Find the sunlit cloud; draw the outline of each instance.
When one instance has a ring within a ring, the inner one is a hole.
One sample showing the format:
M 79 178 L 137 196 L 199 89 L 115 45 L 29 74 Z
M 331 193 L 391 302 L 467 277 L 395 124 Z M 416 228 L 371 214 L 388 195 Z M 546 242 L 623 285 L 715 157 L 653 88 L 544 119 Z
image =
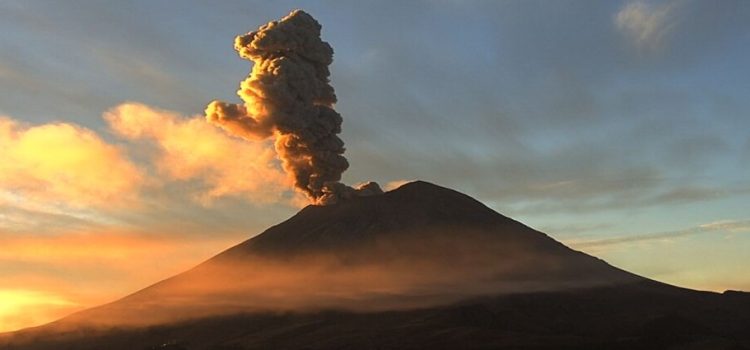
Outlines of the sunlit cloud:
M 184 118 L 176 113 L 157 109 L 142 104 L 128 103 L 116 107 L 105 113 L 104 117 L 116 135 L 134 142 L 145 140 L 154 143 L 157 148 L 152 160 L 158 172 L 167 180 L 185 181 L 196 180 L 205 185 L 193 198 L 205 204 L 209 204 L 217 198 L 227 196 L 242 197 L 254 202 L 265 203 L 283 201 L 288 181 L 277 163 L 273 147 L 266 142 L 248 143 L 226 135 L 220 130 L 210 125 L 201 117 Z
M 0 117 L 0 193 L 6 202 L 12 199 L 16 201 L 28 201 L 59 205 L 76 208 L 89 207 L 99 207 L 120 208 L 136 205 L 139 191 L 145 180 L 144 174 L 129 160 L 123 150 L 102 140 L 97 134 L 88 129 L 68 123 L 54 123 L 32 126 L 27 126 L 7 117 Z
M 651 3 L 643 1 L 633 1 L 626 4 L 615 16 L 615 23 L 617 27 L 622 33 L 626 35 L 633 45 L 642 50 L 649 51 L 658 50 L 662 48 L 667 37 L 675 26 L 674 13 L 679 3 L 675 1 L 658 4 Z
M 23 289 L 0 289 L 0 326 L 0 332 L 9 331 L 29 326 L 35 324 L 39 324 L 64 315 L 79 307 L 76 303 L 67 299 L 63 296 L 43 291 Z
M 134 232 L 111 228 L 93 231 L 64 232 L 54 235 L 17 235 L 0 233 L 0 275 L 4 276 L 0 284 L 0 331 L 38 325 L 55 320 L 77 310 L 114 300 L 150 284 L 190 268 L 241 239 L 232 235 L 218 235 L 210 237 L 185 237 L 176 232 L 155 233 Z
M 413 180 L 408 180 L 403 179 L 399 180 L 394 180 L 389 182 L 385 184 L 384 189 L 384 190 L 389 191 L 394 190 L 406 184 L 415 181 Z
M 180 232 L 148 233 L 111 228 L 105 228 L 100 230 L 67 232 L 54 235 L 14 235 L 0 234 L 0 243 L 4 248 L 0 253 L 1 269 L 6 273 L 24 272 L 13 268 L 14 265 L 31 265 L 42 266 L 47 265 L 56 269 L 67 269 L 72 272 L 79 272 L 80 281 L 86 281 L 85 271 L 96 272 L 107 272 L 111 275 L 141 273 L 155 278 L 166 273 L 155 268 L 154 263 L 161 257 L 170 257 L 168 262 L 160 262 L 156 265 L 174 273 L 193 265 L 236 242 L 239 238 L 232 235 L 204 237 L 187 237 L 179 235 Z M 3 285 L 12 284 L 6 280 Z M 152 272 L 147 272 L 150 265 Z M 109 278 L 124 276 L 110 276 Z

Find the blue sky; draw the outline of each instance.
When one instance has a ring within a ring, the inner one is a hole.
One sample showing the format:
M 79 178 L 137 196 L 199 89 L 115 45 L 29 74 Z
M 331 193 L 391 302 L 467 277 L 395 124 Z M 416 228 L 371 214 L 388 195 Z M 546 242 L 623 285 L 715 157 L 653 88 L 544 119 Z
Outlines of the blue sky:
M 251 67 L 232 50 L 233 38 L 301 7 L 323 24 L 323 37 L 335 50 L 331 79 L 339 98 L 336 108 L 344 117 L 343 134 L 350 166 L 343 179 L 350 183 L 372 180 L 382 183 L 420 178 L 465 192 L 497 210 L 623 268 L 667 282 L 703 289 L 750 289 L 750 279 L 741 273 L 750 260 L 750 131 L 750 3 L 743 1 L 383 1 L 375 2 L 141 1 L 111 2 L 75 0 L 3 2 L 0 11 L 0 114 L 28 128 L 62 122 L 91 131 L 149 178 L 162 177 L 158 186 L 134 189 L 148 209 L 112 209 L 93 202 L 72 206 L 57 197 L 50 201 L 0 177 L 0 189 L 7 199 L 0 203 L 0 237 L 6 240 L 51 237 L 113 228 L 195 242 L 218 242 L 148 276 L 164 277 L 293 214 L 298 208 L 283 201 L 258 201 L 254 195 L 217 195 L 211 202 L 190 200 L 189 192 L 209 182 L 203 177 L 165 179 L 158 165 L 149 163 L 151 147 L 117 135 L 102 114 L 129 101 L 189 118 L 200 114 L 213 98 L 238 102 L 234 91 Z M 75 270 L 49 270 L 43 261 L 29 269 L 27 256 L 11 255 L 0 258 L 0 273 L 16 275 L 42 274 L 58 281 Z M 81 273 L 69 289 L 85 288 L 84 280 L 112 272 L 104 267 L 88 275 Z M 108 274 L 129 281 L 117 286 L 123 290 L 148 282 L 125 274 Z

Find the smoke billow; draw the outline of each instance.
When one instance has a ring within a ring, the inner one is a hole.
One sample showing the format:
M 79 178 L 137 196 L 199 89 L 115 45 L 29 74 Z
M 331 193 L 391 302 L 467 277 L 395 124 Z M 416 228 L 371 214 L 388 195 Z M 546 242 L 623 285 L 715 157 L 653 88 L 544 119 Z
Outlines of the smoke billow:
M 206 107 L 206 119 L 233 135 L 249 140 L 262 140 L 272 136 L 275 140 L 275 148 L 285 170 L 293 179 L 295 187 L 304 193 L 316 204 L 327 204 L 354 196 L 376 194 L 382 192 L 377 184 L 371 183 L 359 188 L 353 188 L 340 183 L 341 175 L 350 166 L 343 154 L 345 150 L 343 141 L 337 136 L 341 132 L 342 116 L 332 108 L 337 98 L 329 80 L 330 72 L 328 67 L 333 61 L 333 48 L 320 38 L 321 26 L 313 17 L 301 10 L 296 10 L 278 21 L 273 21 L 248 34 L 237 36 L 234 46 L 241 57 L 254 63 L 250 76 L 241 82 L 238 94 L 244 103 L 236 104 L 214 101 Z

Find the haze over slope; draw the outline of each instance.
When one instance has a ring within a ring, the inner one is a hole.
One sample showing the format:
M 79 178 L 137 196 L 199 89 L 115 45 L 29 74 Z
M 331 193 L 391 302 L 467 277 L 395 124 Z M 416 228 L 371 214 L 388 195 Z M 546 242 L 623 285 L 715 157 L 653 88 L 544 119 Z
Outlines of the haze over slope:
M 329 349 L 334 348 L 429 349 L 658 349 L 677 348 L 744 349 L 750 347 L 748 313 L 750 301 L 745 293 L 716 294 L 673 287 L 630 274 L 593 257 L 572 250 L 537 231 L 497 213 L 469 197 L 449 189 L 418 181 L 378 196 L 353 198 L 328 206 L 308 206 L 293 217 L 187 271 L 113 303 L 75 314 L 49 325 L 0 336 L 1 349 L 208 349 Z
M 309 311 L 325 309 L 376 311 L 434 306 L 477 296 L 584 287 L 637 281 L 641 278 L 612 267 L 600 260 L 568 248 L 545 235 L 497 213 L 466 195 L 418 180 L 382 195 L 355 198 L 328 206 L 308 206 L 288 220 L 222 253 L 191 270 L 156 284 L 114 303 L 82 312 L 62 320 L 61 324 L 145 325 L 213 315 L 260 311 Z

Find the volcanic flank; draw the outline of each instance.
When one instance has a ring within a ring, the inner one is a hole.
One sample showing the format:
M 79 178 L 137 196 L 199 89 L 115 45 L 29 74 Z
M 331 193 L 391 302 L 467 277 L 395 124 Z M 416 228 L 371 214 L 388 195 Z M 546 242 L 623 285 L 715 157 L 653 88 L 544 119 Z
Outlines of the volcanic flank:
M 471 198 L 457 192 L 424 182 L 418 181 L 379 196 L 357 197 L 340 203 L 324 206 L 310 205 L 288 220 L 222 253 L 189 271 L 159 283 L 112 304 L 75 315 L 64 321 L 118 325 L 146 325 L 220 314 L 243 312 L 341 309 L 359 311 L 376 311 L 435 306 L 473 297 L 506 293 L 588 287 L 637 281 L 641 278 L 610 266 L 602 261 L 570 249 L 543 234 L 497 213 Z
M 87 310 L 42 327 L 0 337 L 1 349 L 145 349 L 176 340 L 175 349 L 373 348 L 546 348 L 543 344 L 556 344 L 552 348 L 635 348 L 708 341 L 715 350 L 748 342 L 750 299 L 741 292 L 724 295 L 687 290 L 658 283 L 618 269 L 598 259 L 570 249 L 543 234 L 494 211 L 466 195 L 418 180 L 379 196 L 359 197 L 327 206 L 308 206 L 291 218 L 189 270 L 107 305 Z

